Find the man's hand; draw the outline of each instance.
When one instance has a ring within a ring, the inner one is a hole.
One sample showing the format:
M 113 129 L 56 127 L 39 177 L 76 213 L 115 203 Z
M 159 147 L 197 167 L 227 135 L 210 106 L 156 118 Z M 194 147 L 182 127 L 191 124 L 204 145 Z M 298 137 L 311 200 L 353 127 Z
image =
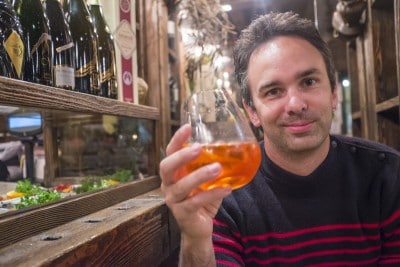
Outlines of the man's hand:
M 223 198 L 231 192 L 231 188 L 218 188 L 207 191 L 196 191 L 199 185 L 205 182 L 213 179 L 219 175 L 221 171 L 221 166 L 218 162 L 204 166 L 196 170 L 184 177 L 177 177 L 177 170 L 185 165 L 190 161 L 198 157 L 201 151 L 201 147 L 198 143 L 188 147 L 182 147 L 191 134 L 191 127 L 188 125 L 184 125 L 175 133 L 168 146 L 166 151 L 167 157 L 160 162 L 160 173 L 162 180 L 161 188 L 163 192 L 168 206 L 172 212 L 181 230 L 182 244 L 181 259 L 185 261 L 187 265 L 183 266 L 190 266 L 190 260 L 195 260 L 199 267 L 201 263 L 189 256 L 192 255 L 202 261 L 204 260 L 205 266 L 210 266 L 215 265 L 212 243 L 213 218 L 215 217 Z M 194 195 L 190 192 L 196 192 Z

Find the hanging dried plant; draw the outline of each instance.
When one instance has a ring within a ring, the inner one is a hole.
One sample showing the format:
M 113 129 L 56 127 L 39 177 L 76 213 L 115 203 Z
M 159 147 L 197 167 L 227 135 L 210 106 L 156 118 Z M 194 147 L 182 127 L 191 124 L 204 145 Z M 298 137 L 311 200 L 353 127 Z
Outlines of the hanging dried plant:
M 234 26 L 229 20 L 226 12 L 221 9 L 221 5 L 219 0 L 178 0 L 178 6 L 181 14 L 178 23 L 188 25 L 198 33 L 196 37 L 197 45 L 202 46 L 205 44 L 226 44 L 228 33 L 234 33 Z
M 175 3 L 178 9 L 180 15 L 178 17 L 178 25 L 186 27 L 191 29 L 192 33 L 191 43 L 186 48 L 185 56 L 187 63 L 186 70 L 189 80 L 193 77 L 193 73 L 200 68 L 205 61 L 212 62 L 217 54 L 221 54 L 222 50 L 227 46 L 229 34 L 235 34 L 234 26 L 229 20 L 227 13 L 223 11 L 219 0 L 175 0 Z M 200 56 L 192 51 L 199 48 L 201 49 Z M 215 49 L 211 50 L 207 50 L 206 47 L 212 45 Z

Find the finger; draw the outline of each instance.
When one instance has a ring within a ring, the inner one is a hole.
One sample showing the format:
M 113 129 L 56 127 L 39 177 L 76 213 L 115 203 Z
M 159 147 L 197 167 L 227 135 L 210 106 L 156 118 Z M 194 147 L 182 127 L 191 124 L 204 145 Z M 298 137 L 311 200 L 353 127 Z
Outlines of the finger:
M 188 139 L 191 134 L 191 127 L 189 124 L 185 124 L 178 129 L 171 139 L 171 140 L 167 146 L 166 150 L 166 154 L 169 155 L 173 153 L 182 148 L 183 145 Z
M 195 144 L 189 147 L 186 147 L 178 151 L 163 159 L 160 163 L 160 175 L 163 181 L 166 185 L 170 185 L 176 181 L 176 174 L 177 170 L 185 165 L 189 162 L 197 158 L 200 154 L 202 149 L 199 144 Z
M 203 207 L 207 207 L 207 211 L 208 211 L 210 216 L 214 216 L 218 210 L 220 205 L 222 202 L 223 198 L 230 194 L 232 192 L 232 188 L 228 186 L 229 187 L 224 187 L 216 188 L 206 191 L 202 191 L 192 197 L 189 198 L 185 201 L 179 203 L 176 207 L 182 210 L 186 213 L 192 213 L 196 212 Z
M 213 164 L 206 165 L 194 171 L 188 175 L 184 177 L 165 190 L 169 191 L 166 197 L 166 201 L 171 204 L 183 201 L 197 188 L 203 183 L 216 178 L 220 174 L 222 170 L 222 166 L 218 163 L 211 163 Z M 167 184 L 163 186 L 168 186 Z

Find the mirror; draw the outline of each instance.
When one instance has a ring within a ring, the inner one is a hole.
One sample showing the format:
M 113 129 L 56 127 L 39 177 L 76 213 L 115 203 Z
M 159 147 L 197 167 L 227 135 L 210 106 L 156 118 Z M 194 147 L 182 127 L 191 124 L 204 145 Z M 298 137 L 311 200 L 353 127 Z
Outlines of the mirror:
M 42 133 L 42 117 L 40 113 L 36 112 L 19 112 L 17 113 L 12 113 L 7 116 L 7 126 L 9 133 L 20 137 L 33 136 Z

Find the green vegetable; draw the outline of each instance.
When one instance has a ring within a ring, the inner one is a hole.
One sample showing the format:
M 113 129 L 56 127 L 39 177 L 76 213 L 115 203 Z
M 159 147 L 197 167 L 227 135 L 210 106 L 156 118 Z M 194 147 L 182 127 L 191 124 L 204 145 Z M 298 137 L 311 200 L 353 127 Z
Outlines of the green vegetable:
M 82 182 L 80 186 L 75 189 L 75 192 L 79 194 L 80 193 L 88 192 L 91 191 L 101 189 L 105 187 L 101 180 L 102 180 L 101 177 L 86 177 Z
M 131 180 L 132 180 L 132 171 L 130 170 L 122 169 L 124 170 L 120 170 L 113 174 L 108 177 L 108 179 L 120 182 L 127 182 Z
M 74 189 L 77 194 L 105 188 L 110 186 L 109 183 L 106 183 L 106 180 L 111 180 L 119 182 L 127 182 L 133 179 L 132 173 L 131 170 L 120 170 L 115 173 L 110 175 L 95 177 L 86 177 L 82 182 L 80 186 Z
M 19 209 L 31 206 L 48 203 L 61 199 L 61 195 L 59 192 L 55 191 L 49 191 L 41 189 L 40 191 L 36 191 L 36 195 L 24 196 L 21 198 L 21 202 L 18 204 L 16 204 L 16 208 Z
M 32 185 L 29 180 L 19 180 L 17 184 L 15 191 L 18 192 L 25 193 L 25 196 L 21 197 L 21 202 L 15 205 L 17 209 L 23 208 L 35 205 L 48 203 L 61 199 L 61 194 L 56 191 L 50 191 L 41 187 L 38 185 Z
M 17 185 L 15 191 L 23 193 L 28 194 L 33 190 L 33 186 L 30 181 L 31 180 L 26 179 L 25 180 L 21 180 L 17 181 Z

